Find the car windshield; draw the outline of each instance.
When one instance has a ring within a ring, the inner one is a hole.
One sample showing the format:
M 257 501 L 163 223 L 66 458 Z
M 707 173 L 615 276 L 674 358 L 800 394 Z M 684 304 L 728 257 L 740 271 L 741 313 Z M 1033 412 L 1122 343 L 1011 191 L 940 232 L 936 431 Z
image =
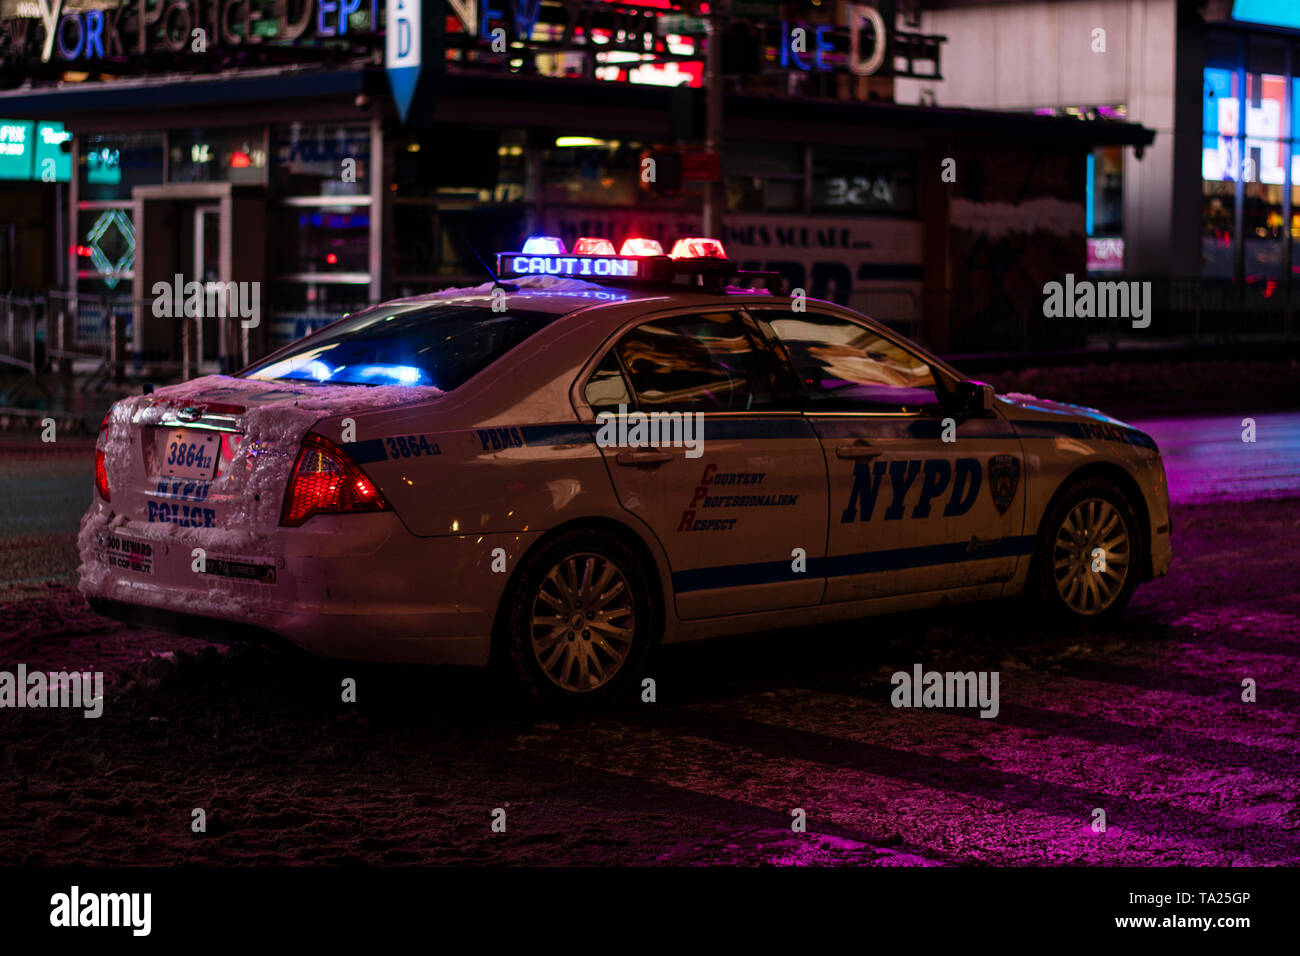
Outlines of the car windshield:
M 291 348 L 247 369 L 241 377 L 259 380 L 288 380 L 329 384 L 434 386 L 445 391 L 453 390 L 557 317 L 554 313 L 517 310 L 494 312 L 491 308 L 449 303 L 403 303 L 374 307 L 351 316 L 294 344 Z

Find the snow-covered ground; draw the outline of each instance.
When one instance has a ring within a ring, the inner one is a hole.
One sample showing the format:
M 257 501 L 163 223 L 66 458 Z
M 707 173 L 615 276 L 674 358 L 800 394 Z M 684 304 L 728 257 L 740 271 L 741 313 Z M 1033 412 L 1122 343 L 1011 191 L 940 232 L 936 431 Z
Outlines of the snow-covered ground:
M 1300 614 L 1297 500 L 1178 506 L 1175 574 L 1140 589 L 1124 625 L 1093 634 L 1053 635 L 1009 604 L 877 619 L 846 626 L 667 649 L 653 668 L 660 699 L 599 718 L 558 721 L 539 718 L 499 694 L 485 674 L 327 663 L 249 648 L 226 649 L 115 624 L 93 615 L 68 582 L 16 584 L 0 600 L 0 667 L 97 668 L 107 671 L 104 716 L 94 721 L 68 711 L 0 710 L 0 863 L 738 864 L 1298 864 L 1300 856 Z M 917 663 L 938 670 L 998 670 L 1001 713 L 985 721 L 972 711 L 893 709 L 889 675 Z M 47 563 L 73 559 L 71 533 L 28 535 Z M 357 703 L 341 702 L 343 679 L 357 680 Z M 191 832 L 193 809 L 206 810 L 207 833 Z M 807 833 L 791 832 L 792 810 L 806 811 Z M 1257 682 L 1258 703 L 1240 700 L 1245 678 Z M 507 832 L 491 832 L 493 809 L 506 810 Z M 1106 832 L 1092 830 L 1097 808 L 1106 813 Z

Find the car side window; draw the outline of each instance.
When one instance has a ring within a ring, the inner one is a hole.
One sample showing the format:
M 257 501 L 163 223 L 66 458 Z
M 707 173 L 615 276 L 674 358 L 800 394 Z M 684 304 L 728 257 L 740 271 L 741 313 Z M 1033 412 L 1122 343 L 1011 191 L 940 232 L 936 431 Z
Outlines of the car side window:
M 762 312 L 761 316 L 786 350 L 809 396 L 809 411 L 937 412 L 942 405 L 932 368 L 919 357 L 865 327 L 838 317 L 813 313 Z
M 615 347 L 640 411 L 757 411 L 792 407 L 788 394 L 784 394 L 778 368 L 751 335 L 745 318 L 738 313 L 718 312 L 666 318 L 645 323 L 629 331 Z
M 587 404 L 595 411 L 606 409 L 615 409 L 620 405 L 632 405 L 631 397 L 615 352 L 611 350 L 594 370 L 585 387 L 584 393 Z

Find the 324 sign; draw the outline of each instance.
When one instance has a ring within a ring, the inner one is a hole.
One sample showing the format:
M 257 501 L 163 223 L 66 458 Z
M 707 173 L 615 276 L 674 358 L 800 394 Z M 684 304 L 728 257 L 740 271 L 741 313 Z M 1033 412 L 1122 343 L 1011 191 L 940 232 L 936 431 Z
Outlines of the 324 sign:
M 890 207 L 894 206 L 894 187 L 890 179 L 883 176 L 872 178 L 863 176 L 847 177 L 840 176 L 825 179 L 825 194 L 823 202 L 826 207 L 869 207 L 875 205 Z

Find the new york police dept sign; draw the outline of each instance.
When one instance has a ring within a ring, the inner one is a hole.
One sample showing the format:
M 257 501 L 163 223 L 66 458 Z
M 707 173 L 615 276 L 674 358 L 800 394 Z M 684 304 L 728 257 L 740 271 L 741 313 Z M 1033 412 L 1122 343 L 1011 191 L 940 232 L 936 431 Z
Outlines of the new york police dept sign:
M 95 9 L 79 2 L 76 9 L 68 9 L 64 0 L 0 0 L 0 62 L 111 59 L 153 53 L 192 50 L 196 31 L 202 31 L 206 47 L 232 47 L 370 38 L 372 43 L 378 32 L 379 0 L 152 0 L 112 0 Z

